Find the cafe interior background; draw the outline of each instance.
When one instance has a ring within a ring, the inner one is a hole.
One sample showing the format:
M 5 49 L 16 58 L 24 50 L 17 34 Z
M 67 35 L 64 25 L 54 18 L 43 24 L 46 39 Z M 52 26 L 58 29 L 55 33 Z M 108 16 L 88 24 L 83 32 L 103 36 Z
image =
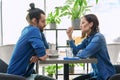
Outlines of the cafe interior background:
M 31 2 L 35 3 L 35 6 L 45 11 L 47 17 L 50 12 L 54 13 L 56 8 L 65 5 L 67 0 L 0 0 L 0 46 L 14 44 L 16 43 L 20 35 L 23 28 L 28 25 L 27 21 L 26 20 L 27 10 L 30 8 L 29 5 Z M 88 5 L 92 6 L 91 8 L 90 6 L 90 11 L 85 12 L 84 14 L 92 13 L 96 15 L 97 15 L 98 18 L 100 23 L 99 28 L 100 26 L 100 31 L 105 37 L 107 42 L 110 58 L 111 58 L 113 63 L 119 63 L 119 59 L 120 39 L 120 17 L 120 0 L 98 0 L 97 4 L 96 1 L 97 0 L 87 0 Z M 45 29 L 44 33 L 50 46 L 52 46 L 51 49 L 56 49 L 56 45 L 57 47 L 58 53 L 62 55 L 66 55 L 64 53 L 66 49 L 66 46 L 68 46 L 67 42 L 68 38 L 66 34 L 66 29 L 71 26 L 71 18 L 67 16 L 62 16 L 64 17 L 60 17 L 61 20 L 59 24 L 58 23 L 56 29 L 50 29 L 49 24 L 46 27 L 46 31 Z M 76 41 L 76 45 L 81 42 L 80 35 L 81 37 L 81 31 L 79 30 L 75 30 L 73 34 L 73 36 Z M 61 72 L 63 70 L 60 70 L 60 74 Z M 115 53 L 116 53 L 116 55 L 112 54 Z M 77 68 L 76 66 L 75 70 Z M 41 73 L 41 70 L 40 71 Z

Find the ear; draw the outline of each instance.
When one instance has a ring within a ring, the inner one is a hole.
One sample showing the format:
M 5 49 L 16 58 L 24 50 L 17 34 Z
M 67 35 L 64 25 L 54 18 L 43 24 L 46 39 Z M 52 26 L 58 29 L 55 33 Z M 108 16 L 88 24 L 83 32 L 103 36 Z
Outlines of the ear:
M 36 25 L 37 24 L 37 20 L 34 18 L 31 20 L 32 24 Z
M 91 28 L 93 26 L 93 22 L 90 22 L 89 26 L 90 25 Z

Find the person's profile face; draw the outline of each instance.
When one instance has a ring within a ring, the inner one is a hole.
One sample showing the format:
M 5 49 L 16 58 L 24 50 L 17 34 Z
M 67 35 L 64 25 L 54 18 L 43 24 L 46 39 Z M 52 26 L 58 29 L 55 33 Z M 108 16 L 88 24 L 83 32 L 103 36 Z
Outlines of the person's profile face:
M 83 32 L 87 33 L 91 28 L 90 23 L 85 19 L 87 18 L 83 17 L 82 16 L 80 24 L 80 28 L 82 31 Z
M 39 19 L 38 26 L 42 31 L 46 25 L 46 16 L 43 14 L 39 15 L 42 17 Z

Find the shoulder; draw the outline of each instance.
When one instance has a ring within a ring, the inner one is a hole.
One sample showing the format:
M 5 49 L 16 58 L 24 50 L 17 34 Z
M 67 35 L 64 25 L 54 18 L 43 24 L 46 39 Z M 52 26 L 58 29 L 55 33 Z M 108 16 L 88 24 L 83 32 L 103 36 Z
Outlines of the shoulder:
M 29 25 L 30 26 L 26 26 L 22 31 L 22 32 L 25 31 L 29 32 L 32 31 L 40 31 L 39 28 Z
M 33 26 L 29 26 L 27 27 L 30 32 L 37 31 L 41 32 L 40 31 L 39 28 Z
M 33 35 L 40 34 L 40 32 L 39 28 L 33 26 L 30 26 L 26 27 L 26 32 L 27 30 L 28 34 Z
M 104 38 L 104 35 L 99 32 L 95 34 L 94 37 Z
M 98 32 L 94 35 L 97 36 L 101 36 L 102 38 L 103 34 L 99 32 Z
M 30 26 L 25 27 L 22 33 L 23 34 L 25 34 L 30 37 L 31 36 L 41 36 L 41 34 L 39 28 L 32 26 L 28 25 Z
M 100 41 L 100 42 L 105 40 L 104 35 L 98 32 L 98 33 L 95 34 L 93 38 L 95 40 Z

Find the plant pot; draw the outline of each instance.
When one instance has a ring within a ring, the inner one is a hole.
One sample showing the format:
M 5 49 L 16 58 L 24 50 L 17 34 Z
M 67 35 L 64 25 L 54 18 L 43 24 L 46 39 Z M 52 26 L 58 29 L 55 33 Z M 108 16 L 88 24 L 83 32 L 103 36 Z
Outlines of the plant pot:
M 74 66 L 69 66 L 69 73 L 73 74 L 74 72 Z
M 49 77 L 53 77 L 53 74 L 48 74 Z
M 50 25 L 50 29 L 56 29 L 56 23 L 51 23 Z
M 80 19 L 78 18 L 74 20 L 72 20 L 72 25 L 74 28 L 75 29 L 80 29 Z

